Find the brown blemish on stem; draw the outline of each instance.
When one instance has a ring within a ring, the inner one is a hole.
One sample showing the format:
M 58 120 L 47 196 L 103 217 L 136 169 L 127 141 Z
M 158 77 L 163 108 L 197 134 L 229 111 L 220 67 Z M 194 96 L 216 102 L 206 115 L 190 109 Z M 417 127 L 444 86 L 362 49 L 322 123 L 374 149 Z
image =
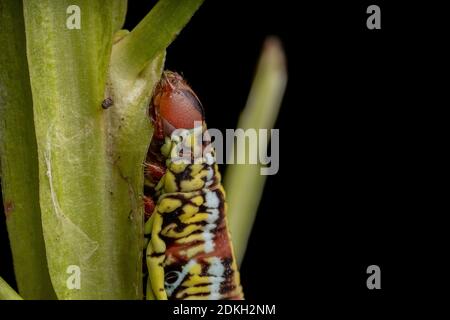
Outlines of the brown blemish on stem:
M 4 208 L 6 219 L 8 219 L 11 215 L 14 210 L 14 203 L 11 201 L 6 201 Z

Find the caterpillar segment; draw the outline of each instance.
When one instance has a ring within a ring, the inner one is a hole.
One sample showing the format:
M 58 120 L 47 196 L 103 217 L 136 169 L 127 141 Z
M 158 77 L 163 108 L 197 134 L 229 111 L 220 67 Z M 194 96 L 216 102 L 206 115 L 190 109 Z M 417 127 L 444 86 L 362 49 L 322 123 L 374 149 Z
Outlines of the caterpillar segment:
M 156 89 L 151 108 L 152 120 L 155 126 L 155 134 L 147 159 L 146 182 L 146 196 L 151 205 L 146 205 L 146 211 L 153 210 L 146 214 L 145 232 L 147 239 L 146 257 L 148 272 L 146 299 L 202 300 L 243 299 L 243 294 L 226 218 L 225 192 L 221 184 L 221 178 L 215 158 L 214 151 L 208 139 L 202 139 L 206 133 L 206 126 L 203 120 L 203 110 L 197 97 L 181 77 L 177 73 L 166 72 Z M 159 177 L 152 174 L 155 166 L 159 167 L 156 171 L 165 173 Z M 185 113 L 181 119 L 172 113 Z M 194 121 L 200 121 L 201 126 L 194 127 Z M 180 128 L 187 129 L 180 132 Z

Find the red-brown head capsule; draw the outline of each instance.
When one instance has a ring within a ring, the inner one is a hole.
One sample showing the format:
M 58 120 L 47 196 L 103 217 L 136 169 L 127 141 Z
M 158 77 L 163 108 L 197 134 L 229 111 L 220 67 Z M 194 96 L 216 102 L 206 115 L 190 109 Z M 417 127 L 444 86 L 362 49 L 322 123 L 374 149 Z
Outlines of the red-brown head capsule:
M 155 127 L 155 133 L 160 139 L 164 136 L 168 136 L 176 129 L 193 129 L 196 121 L 203 121 L 204 117 L 204 113 L 202 105 L 199 99 L 183 78 L 178 73 L 167 71 L 163 73 L 160 83 L 156 87 L 152 103 L 152 115 Z

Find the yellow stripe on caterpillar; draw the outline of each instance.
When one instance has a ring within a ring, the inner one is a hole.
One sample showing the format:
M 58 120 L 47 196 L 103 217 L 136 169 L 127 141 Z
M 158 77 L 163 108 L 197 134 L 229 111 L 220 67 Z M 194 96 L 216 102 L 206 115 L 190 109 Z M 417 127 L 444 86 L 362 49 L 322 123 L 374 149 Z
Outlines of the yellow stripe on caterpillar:
M 160 233 L 162 235 L 167 237 L 176 239 L 185 237 L 189 235 L 198 230 L 202 230 L 202 226 L 198 225 L 188 225 L 180 232 L 173 230 L 177 228 L 176 224 L 172 223 L 165 227 Z

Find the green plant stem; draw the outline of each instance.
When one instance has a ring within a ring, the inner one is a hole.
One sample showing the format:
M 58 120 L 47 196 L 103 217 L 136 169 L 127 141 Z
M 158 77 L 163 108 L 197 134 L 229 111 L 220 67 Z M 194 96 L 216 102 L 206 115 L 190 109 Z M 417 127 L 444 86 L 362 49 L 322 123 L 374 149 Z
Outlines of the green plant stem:
M 15 292 L 0 276 L 0 300 L 23 300 L 21 296 L 16 293 L 18 292 Z
M 159 0 L 151 11 L 133 30 L 128 36 L 118 43 L 112 55 L 112 62 L 113 72 L 120 74 L 122 78 L 134 79 L 143 69 L 148 62 L 153 60 L 158 55 L 165 50 L 187 23 L 204 0 Z
M 39 200 L 38 159 L 35 132 L 33 120 L 33 107 L 26 54 L 25 31 L 22 9 L 22 1 L 10 0 L 0 0 L 0 43 L 4 44 L 0 60 L 0 154 L 2 178 L 2 190 L 7 226 L 14 265 L 15 275 L 19 290 L 23 297 L 27 299 L 52 299 L 56 297 L 50 281 L 47 264 L 42 230 Z
M 268 38 L 265 43 L 260 59 L 246 106 L 239 119 L 238 127 L 245 130 L 250 128 L 259 129 L 272 129 L 275 123 L 284 93 L 287 81 L 287 77 L 284 54 L 280 42 L 275 38 Z M 261 175 L 261 164 L 235 164 L 227 167 L 224 183 L 229 206 L 228 215 L 230 229 L 238 264 L 242 262 L 263 190 L 267 175 Z M 235 152 L 248 154 L 249 146 L 243 144 L 240 150 L 234 150 Z M 263 146 L 258 146 L 267 149 L 267 145 Z
M 142 294 L 141 268 L 142 216 L 139 203 L 139 193 L 135 188 L 135 178 L 119 171 L 118 162 L 133 158 L 136 154 L 118 154 L 111 130 L 112 125 L 120 126 L 120 119 L 112 120 L 109 112 L 101 107 L 104 98 L 113 33 L 118 26 L 116 15 L 113 11 L 117 6 L 112 1 L 92 0 L 76 0 L 81 12 L 81 29 L 66 29 L 67 9 L 74 1 L 37 1 L 27 0 L 23 2 L 27 42 L 27 52 L 33 97 L 39 163 L 40 199 L 44 236 L 51 279 L 59 299 L 140 299 Z M 69 274 L 72 265 L 80 271 Z M 80 288 L 73 279 L 79 276 Z

